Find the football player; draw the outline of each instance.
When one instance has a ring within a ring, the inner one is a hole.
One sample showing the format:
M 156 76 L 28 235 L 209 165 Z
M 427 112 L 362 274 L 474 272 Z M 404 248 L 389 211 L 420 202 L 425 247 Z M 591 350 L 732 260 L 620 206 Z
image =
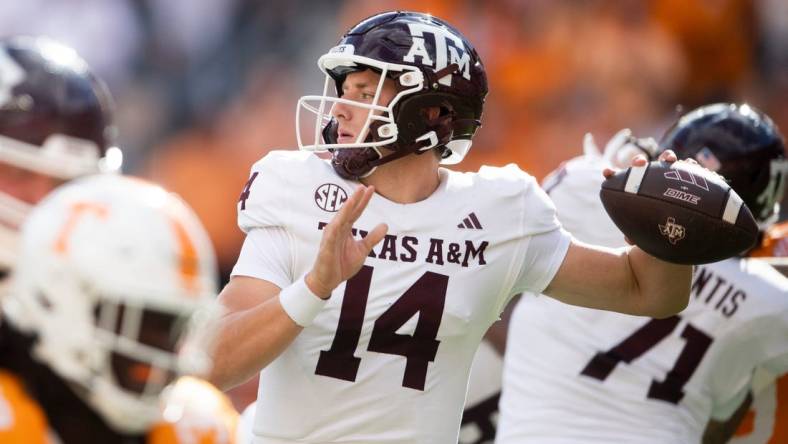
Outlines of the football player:
M 778 377 L 758 368 L 753 378 L 753 398 L 749 410 L 738 418 L 726 431 L 738 427 L 730 444 L 778 444 L 788 441 L 788 374 Z M 749 255 L 767 261 L 788 277 L 788 222 L 785 221 L 774 225 L 767 230 L 759 248 Z
M 0 40 L 0 280 L 0 291 L 7 280 L 16 258 L 15 250 L 19 227 L 32 207 L 56 186 L 70 179 L 102 171 L 119 171 L 122 161 L 122 153 L 115 145 L 116 131 L 112 121 L 112 99 L 106 87 L 89 69 L 87 65 L 71 48 L 46 38 L 12 37 Z
M 256 443 L 319 442 L 456 443 L 471 361 L 484 333 L 514 294 L 536 290 L 570 303 L 642 315 L 669 316 L 687 305 L 692 267 L 664 263 L 636 247 L 617 250 L 594 247 L 573 240 L 558 224 L 552 204 L 533 178 L 513 165 L 502 168 L 485 167 L 476 173 L 457 173 L 439 166 L 461 162 L 479 125 L 487 89 L 484 67 L 472 45 L 454 27 L 431 15 L 412 12 L 383 12 L 352 27 L 317 64 L 326 75 L 323 95 L 302 97 L 297 108 L 297 138 L 301 150 L 332 152 L 329 161 L 305 151 L 273 151 L 254 165 L 238 202 L 238 225 L 248 234 L 231 280 L 220 297 L 227 310 L 220 329 L 211 380 L 221 387 L 236 385 L 261 371 L 253 435 Z M 302 119 L 311 112 L 317 116 L 313 125 Z M 662 159 L 673 161 L 676 156 L 667 151 Z
M 122 153 L 115 145 L 116 131 L 112 121 L 112 99 L 106 87 L 74 50 L 50 39 L 38 37 L 8 37 L 0 40 L 0 295 L 6 293 L 12 271 L 18 259 L 17 246 L 20 227 L 33 206 L 58 185 L 75 178 L 101 172 L 118 172 L 122 163 Z M 170 414 L 156 426 L 150 438 L 157 443 L 186 443 L 199 441 L 216 444 L 233 442 L 233 435 L 237 414 L 229 405 L 229 401 L 215 388 L 206 383 L 185 378 L 177 383 L 173 393 L 189 393 L 191 401 L 185 402 L 183 395 L 170 398 L 182 407 L 171 407 Z M 15 411 L 16 419 L 0 423 L 27 433 L 26 425 L 15 422 L 26 417 Z M 0 406 L 12 402 L 0 395 Z M 176 442 L 167 438 L 178 435 Z
M 570 306 L 544 296 L 524 295 L 512 314 L 505 358 L 504 379 L 497 443 L 560 442 L 700 443 L 708 422 L 712 420 L 707 439 L 716 434 L 714 425 L 730 418 L 749 395 L 753 371 L 759 367 L 778 375 L 788 370 L 788 280 L 764 262 L 743 257 L 695 267 L 689 306 L 678 315 L 656 318 L 640 317 Z M 788 169 L 782 135 L 767 116 L 749 105 L 715 104 L 699 108 L 680 118 L 661 140 L 661 147 L 673 149 L 679 156 L 694 158 L 702 165 L 724 176 L 752 211 L 764 231 L 774 222 Z M 546 185 L 563 225 L 579 239 L 614 246 L 626 245 L 623 237 L 606 214 L 598 197 L 598 172 L 611 164 L 617 143 L 600 156 L 589 143 L 584 156 L 569 161 Z M 692 193 L 692 189 L 677 183 L 676 188 Z
M 459 444 L 486 444 L 494 442 L 499 418 L 499 403 L 502 385 L 503 358 L 506 346 L 507 332 L 512 312 L 517 303 L 517 296 L 508 305 L 502 314 L 501 319 L 490 327 L 474 359 L 470 375 L 465 407 L 463 413 Z M 654 159 L 658 150 L 657 142 L 652 139 L 639 139 L 634 137 L 629 129 L 620 130 L 609 142 L 606 151 L 612 155 L 608 162 L 618 168 L 623 168 L 633 156 L 640 154 Z M 563 165 L 547 179 L 547 189 L 549 193 L 551 184 L 556 182 L 565 172 Z M 589 150 L 593 153 L 598 152 L 589 133 L 586 137 Z M 598 180 L 598 171 L 594 171 L 594 180 Z
M 181 200 L 159 187 L 136 179 L 104 174 L 73 181 L 60 188 L 34 208 L 23 225 L 11 289 L 3 296 L 0 342 L 0 397 L 3 419 L 0 423 L 0 443 L 44 442 L 52 435 L 64 443 L 145 442 L 145 435 L 160 417 L 159 393 L 178 376 L 203 367 L 208 357 L 195 345 L 177 355 L 191 315 L 214 299 L 216 276 L 215 262 L 209 239 L 198 219 Z M 163 412 L 166 417 L 183 415 L 173 410 Z

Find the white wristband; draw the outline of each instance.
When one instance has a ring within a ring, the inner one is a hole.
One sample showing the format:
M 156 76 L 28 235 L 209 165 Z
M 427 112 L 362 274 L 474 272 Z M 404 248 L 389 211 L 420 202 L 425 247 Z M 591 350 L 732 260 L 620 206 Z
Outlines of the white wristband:
M 279 297 L 279 301 L 287 315 L 297 324 L 303 327 L 309 326 L 317 315 L 323 308 L 327 302 L 327 299 L 323 299 L 312 293 L 306 284 L 303 276 L 290 285 L 280 291 Z

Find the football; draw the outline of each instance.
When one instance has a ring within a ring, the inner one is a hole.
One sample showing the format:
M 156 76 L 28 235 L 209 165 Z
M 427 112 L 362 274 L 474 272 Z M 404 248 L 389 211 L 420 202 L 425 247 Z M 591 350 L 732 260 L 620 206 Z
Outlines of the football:
M 634 166 L 616 173 L 604 181 L 600 193 L 600 198 L 609 216 L 629 240 L 646 252 L 665 261 L 681 264 L 698 264 L 709 263 L 735 256 L 753 247 L 758 236 L 758 227 L 750 211 L 740 198 L 722 177 L 696 164 L 683 161 L 673 162 L 653 161 L 642 167 Z

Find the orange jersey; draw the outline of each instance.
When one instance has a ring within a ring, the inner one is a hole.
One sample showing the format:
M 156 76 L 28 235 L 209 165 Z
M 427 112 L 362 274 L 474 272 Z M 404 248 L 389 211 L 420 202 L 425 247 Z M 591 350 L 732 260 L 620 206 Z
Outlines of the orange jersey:
M 760 246 L 750 254 L 753 257 L 788 257 L 788 221 L 784 221 L 770 227 L 765 233 Z
M 238 416 L 227 398 L 210 384 L 193 378 L 180 378 L 163 410 L 164 420 L 152 428 L 148 435 L 147 444 L 234 444 Z M 0 444 L 54 444 L 59 442 L 51 429 L 44 411 L 36 400 L 25 391 L 22 381 L 15 375 L 0 368 Z
M 7 444 L 48 444 L 56 442 L 50 439 L 50 433 L 46 416 L 37 401 L 27 394 L 20 379 L 9 372 L 0 369 L 0 442 Z

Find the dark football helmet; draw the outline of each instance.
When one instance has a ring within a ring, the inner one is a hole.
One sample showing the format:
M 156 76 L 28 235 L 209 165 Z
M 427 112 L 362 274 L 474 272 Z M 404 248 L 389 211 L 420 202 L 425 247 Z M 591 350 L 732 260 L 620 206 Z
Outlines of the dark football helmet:
M 762 112 L 746 104 L 719 103 L 701 107 L 681 117 L 664 135 L 660 143 L 661 149 L 672 149 L 680 158 L 693 158 L 703 166 L 722 175 L 750 209 L 763 230 L 776 221 L 788 174 L 788 166 L 783 137 L 770 118 Z
M 386 12 L 371 17 L 352 27 L 329 52 L 318 59 L 319 68 L 326 74 L 323 95 L 301 97 L 297 110 L 298 142 L 300 149 L 332 152 L 332 164 L 339 175 L 353 180 L 368 175 L 378 166 L 409 154 L 419 154 L 439 148 L 443 164 L 454 164 L 461 161 L 471 146 L 471 140 L 481 123 L 483 104 L 488 91 L 486 73 L 477 52 L 462 34 L 446 22 L 430 15 L 416 12 Z M 368 110 L 367 120 L 364 128 L 354 143 L 338 143 L 338 123 L 329 113 L 333 103 L 346 103 Z M 381 81 L 371 105 L 342 99 L 342 84 L 349 73 L 368 69 L 381 73 Z M 313 144 L 302 142 L 301 109 L 316 113 Z M 378 102 L 385 77 L 394 80 L 398 92 L 390 103 L 383 105 Z M 431 117 L 423 110 L 432 107 L 440 108 L 439 115 Z M 382 158 L 379 146 L 395 152 Z M 336 96 L 329 95 L 332 87 L 336 87 Z
M 89 69 L 86 63 L 70 48 L 47 38 L 13 37 L 0 40 L 0 162 L 18 168 L 62 180 L 67 180 L 95 172 L 118 170 L 122 162 L 121 151 L 114 146 L 115 132 L 111 116 L 112 100 L 107 88 Z M 8 267 L 13 259 L 12 252 L 19 225 L 29 211 L 31 202 L 25 202 L 0 189 L 0 267 Z

